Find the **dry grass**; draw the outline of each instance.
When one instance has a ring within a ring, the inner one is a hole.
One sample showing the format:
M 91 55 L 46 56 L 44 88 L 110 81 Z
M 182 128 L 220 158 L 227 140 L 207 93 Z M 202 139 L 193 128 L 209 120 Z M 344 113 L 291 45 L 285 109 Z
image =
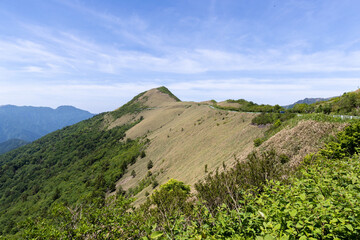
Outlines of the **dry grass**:
M 235 164 L 235 157 L 240 160 L 244 160 L 249 153 L 254 150 L 253 140 L 262 136 L 267 129 L 251 125 L 251 120 L 257 114 L 233 112 L 210 108 L 206 102 L 201 103 L 187 102 L 176 102 L 170 97 L 156 90 L 151 90 L 142 96 L 139 101 L 152 108 L 143 111 L 139 114 L 124 116 L 110 123 L 111 127 L 131 121 L 143 116 L 144 120 L 126 132 L 128 138 L 133 138 L 146 136 L 151 141 L 146 150 L 146 157 L 142 159 L 139 158 L 135 164 L 129 167 L 128 171 L 118 183 L 117 188 L 121 185 L 124 190 L 136 187 L 140 181 L 148 174 L 147 164 L 151 159 L 154 165 L 151 171 L 157 175 L 156 179 L 160 185 L 166 183 L 171 177 L 192 185 L 205 176 L 205 164 L 209 172 L 215 171 L 218 167 L 222 171 L 223 162 L 229 167 Z M 291 166 L 297 165 L 306 154 L 314 152 L 322 146 L 324 138 L 342 129 L 346 125 L 337 123 L 321 123 L 313 121 L 303 121 L 291 129 L 284 129 L 262 144 L 261 149 L 275 148 L 277 152 L 287 154 L 291 159 Z M 137 195 L 136 205 L 144 201 L 144 195 L 147 190 L 150 194 L 153 188 L 149 186 Z M 137 173 L 135 178 L 130 175 L 133 169 Z
M 150 144 L 146 150 L 146 157 L 138 160 L 135 164 L 129 167 L 128 172 L 118 184 L 122 186 L 125 190 L 136 186 L 141 179 L 148 173 L 147 164 L 149 160 L 153 160 L 154 166 L 151 170 L 154 174 L 159 173 L 157 180 L 159 184 L 163 184 L 171 178 L 175 178 L 188 184 L 192 185 L 206 175 L 205 170 L 207 164 L 208 172 L 213 171 L 217 168 L 222 168 L 223 161 L 228 166 L 233 165 L 235 161 L 234 155 L 244 159 L 253 148 L 253 140 L 263 135 L 264 129 L 259 128 L 250 124 L 254 114 L 229 112 L 213 109 L 206 105 L 187 102 L 176 103 L 172 102 L 167 104 L 163 104 L 155 109 L 145 111 L 140 114 L 145 118 L 142 122 L 138 124 L 127 132 L 127 137 L 134 138 L 146 135 L 150 140 Z M 151 186 L 136 196 L 141 200 L 145 191 L 151 192 Z M 136 177 L 132 178 L 130 174 L 133 169 L 136 173 Z
M 296 167 L 302 160 L 307 154 L 316 152 L 320 148 L 325 144 L 324 140 L 331 136 L 335 136 L 336 133 L 343 129 L 347 125 L 344 123 L 333 123 L 319 122 L 310 120 L 299 122 L 296 126 L 290 129 L 284 129 L 278 133 L 273 136 L 261 145 L 261 149 L 268 149 L 274 148 L 280 154 L 286 154 L 290 159 L 290 167 Z
M 231 102 L 223 101 L 224 102 L 220 102 L 216 104 L 221 107 L 225 107 L 240 108 L 241 106 L 241 104 L 235 102 Z

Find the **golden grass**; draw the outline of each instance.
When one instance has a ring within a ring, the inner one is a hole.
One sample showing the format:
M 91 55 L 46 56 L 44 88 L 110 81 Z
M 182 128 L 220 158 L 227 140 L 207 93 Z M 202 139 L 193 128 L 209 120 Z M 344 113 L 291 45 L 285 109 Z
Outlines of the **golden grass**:
M 235 164 L 235 157 L 241 161 L 245 159 L 248 154 L 255 149 L 253 145 L 253 140 L 262 136 L 267 129 L 251 125 L 251 120 L 257 114 L 226 111 L 212 108 L 205 102 L 200 103 L 188 102 L 177 102 L 167 95 L 153 89 L 142 96 L 139 100 L 151 108 L 140 113 L 122 117 L 110 123 L 111 127 L 143 117 L 142 121 L 126 132 L 128 138 L 147 137 L 150 141 L 146 151 L 146 155 L 144 159 L 139 158 L 135 164 L 129 167 L 127 172 L 117 184 L 117 187 L 121 186 L 125 190 L 136 187 L 140 181 L 146 176 L 148 171 L 147 166 L 150 159 L 154 165 L 151 170 L 160 185 L 166 183 L 171 177 L 192 185 L 206 176 L 205 169 L 206 164 L 209 173 L 218 169 L 222 171 L 223 161 L 229 168 Z M 321 123 L 313 121 L 303 121 L 294 127 L 284 129 L 263 143 L 259 149 L 266 149 L 275 148 L 277 152 L 287 154 L 291 159 L 291 166 L 296 166 L 306 154 L 314 152 L 323 145 L 322 139 L 337 132 L 346 125 L 335 123 Z M 149 186 L 134 197 L 138 198 L 134 204 L 137 205 L 145 200 L 145 191 L 151 192 L 153 187 Z M 137 173 L 135 178 L 130 175 L 133 169 Z
M 261 145 L 259 149 L 268 149 L 274 148 L 280 154 L 286 154 L 290 159 L 290 167 L 294 167 L 298 166 L 301 161 L 307 154 L 316 152 L 320 148 L 325 144 L 324 140 L 331 136 L 335 136 L 337 132 L 341 131 L 347 124 L 343 123 L 335 123 L 319 122 L 311 120 L 303 120 L 298 123 L 295 127 L 291 128 L 284 129 L 279 132 L 273 136 Z

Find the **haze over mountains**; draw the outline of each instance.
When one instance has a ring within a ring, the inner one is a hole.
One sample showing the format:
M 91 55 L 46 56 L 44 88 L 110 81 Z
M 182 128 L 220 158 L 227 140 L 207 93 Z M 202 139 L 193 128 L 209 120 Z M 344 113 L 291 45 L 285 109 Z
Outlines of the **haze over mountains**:
M 292 104 L 284 106 L 284 108 L 289 109 L 293 108 L 296 104 L 312 104 L 318 102 L 326 101 L 331 99 L 333 97 L 328 97 L 330 98 L 305 98 L 301 100 L 299 100 Z
M 47 107 L 16 106 L 13 105 L 0 106 L 0 143 L 15 139 L 21 140 L 27 142 L 31 142 L 51 132 L 76 123 L 83 120 L 90 118 L 94 115 L 86 111 L 70 106 L 61 106 L 55 109 Z M 16 144 L 13 140 L 11 143 L 7 143 L 7 146 L 20 146 L 21 141 Z

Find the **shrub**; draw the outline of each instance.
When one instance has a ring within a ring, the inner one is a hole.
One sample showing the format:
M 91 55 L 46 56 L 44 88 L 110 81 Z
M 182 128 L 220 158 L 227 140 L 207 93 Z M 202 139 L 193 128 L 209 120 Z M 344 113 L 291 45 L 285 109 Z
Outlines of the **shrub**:
M 264 141 L 264 139 L 262 138 L 258 138 L 254 140 L 254 146 L 257 147 L 261 145 Z
M 157 180 L 155 179 L 152 184 L 152 188 L 155 189 L 159 184 Z
M 147 165 L 147 169 L 150 170 L 152 167 L 153 169 L 153 162 L 150 160 Z

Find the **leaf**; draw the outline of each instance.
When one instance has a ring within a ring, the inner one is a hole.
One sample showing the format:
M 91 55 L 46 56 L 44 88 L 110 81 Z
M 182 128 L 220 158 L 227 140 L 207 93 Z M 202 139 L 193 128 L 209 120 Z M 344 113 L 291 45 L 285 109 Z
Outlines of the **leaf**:
M 259 211 L 260 216 L 264 218 L 266 218 L 266 216 L 263 212 Z
M 301 195 L 299 196 L 302 201 L 305 201 L 306 199 L 306 194 L 305 193 L 301 193 L 303 194 L 299 194 Z
M 156 231 L 154 232 L 152 232 L 151 237 L 150 235 L 151 239 L 156 239 L 162 236 L 164 234 L 162 232 Z
M 291 217 L 295 217 L 297 215 L 297 211 L 298 210 L 294 209 L 289 212 Z
M 274 237 L 268 234 L 264 237 L 264 240 L 273 240 L 274 238 Z
M 345 226 L 348 230 L 353 231 L 354 230 L 352 226 L 353 225 L 347 224 Z
M 281 228 L 281 224 L 280 223 L 276 225 L 275 225 L 273 229 L 275 231 L 279 230 Z

